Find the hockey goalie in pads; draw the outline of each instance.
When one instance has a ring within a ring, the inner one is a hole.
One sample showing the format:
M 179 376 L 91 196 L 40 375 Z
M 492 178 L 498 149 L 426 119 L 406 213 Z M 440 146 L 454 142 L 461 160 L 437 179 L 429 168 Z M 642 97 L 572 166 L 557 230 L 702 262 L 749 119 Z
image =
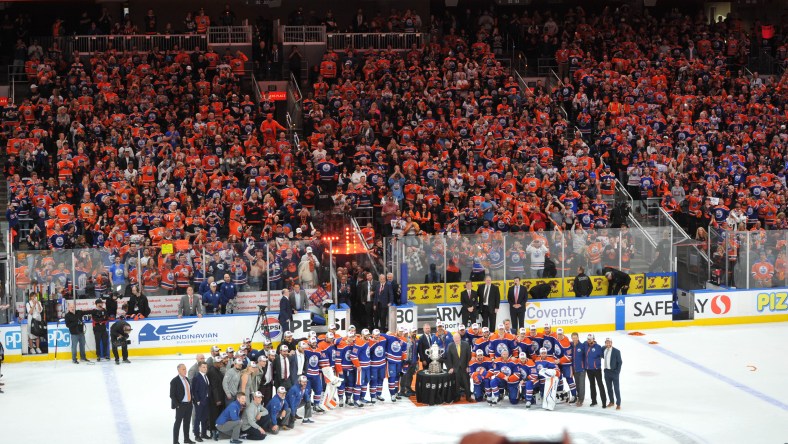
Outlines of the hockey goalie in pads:
M 343 383 L 343 379 L 336 376 L 332 367 L 328 366 L 321 369 L 324 379 L 326 382 L 325 391 L 321 400 L 321 406 L 325 409 L 332 409 L 337 407 L 338 403 L 336 398 L 337 392 L 337 388 Z
M 542 403 L 542 408 L 550 411 L 554 410 L 556 402 L 556 395 L 558 382 L 558 378 L 556 376 L 557 372 L 555 369 L 543 368 L 539 371 L 539 375 L 544 379 L 544 383 Z

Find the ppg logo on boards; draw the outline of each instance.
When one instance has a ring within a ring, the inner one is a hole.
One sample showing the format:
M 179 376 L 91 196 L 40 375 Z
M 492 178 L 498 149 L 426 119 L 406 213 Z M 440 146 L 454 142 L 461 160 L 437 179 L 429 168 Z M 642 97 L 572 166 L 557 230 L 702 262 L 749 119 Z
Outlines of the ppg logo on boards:
M 4 347 L 8 350 L 21 350 L 22 346 L 22 336 L 20 331 L 9 331 L 5 333 L 3 340 Z
M 51 329 L 48 332 L 48 343 L 50 347 L 65 347 L 70 346 L 71 342 L 71 338 L 70 333 L 67 329 L 59 329 L 55 330 Z

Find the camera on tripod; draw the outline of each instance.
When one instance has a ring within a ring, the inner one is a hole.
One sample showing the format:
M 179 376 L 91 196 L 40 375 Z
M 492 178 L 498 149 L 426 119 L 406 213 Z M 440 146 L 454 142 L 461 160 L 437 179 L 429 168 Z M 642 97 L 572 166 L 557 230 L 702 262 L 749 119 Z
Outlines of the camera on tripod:
M 267 310 L 267 306 L 265 305 L 258 305 L 259 310 L 263 312 L 265 312 Z

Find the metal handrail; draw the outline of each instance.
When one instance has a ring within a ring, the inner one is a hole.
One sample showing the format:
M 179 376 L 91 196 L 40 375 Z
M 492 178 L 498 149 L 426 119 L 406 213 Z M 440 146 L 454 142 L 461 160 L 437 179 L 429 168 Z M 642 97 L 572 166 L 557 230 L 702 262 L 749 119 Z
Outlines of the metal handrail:
M 298 96 L 295 100 L 296 103 L 300 103 L 303 99 L 303 95 L 297 82 L 292 72 L 290 72 L 290 81 L 293 85 L 296 92 Z
M 356 234 L 361 240 L 361 242 L 364 247 L 370 263 L 374 270 L 375 277 L 380 274 L 376 261 L 372 259 L 369 255 L 370 247 L 367 243 L 362 234 L 360 226 L 356 220 L 356 217 L 350 216 L 351 225 Z
M 552 86 L 557 85 L 563 86 L 564 82 L 560 78 L 556 72 L 552 68 L 549 70 L 550 76 L 547 78 L 553 77 L 550 82 L 551 86 L 548 88 L 552 91 Z M 565 108 L 559 102 L 555 101 L 558 107 L 564 115 L 567 120 L 569 118 L 569 114 Z M 557 83 L 554 82 L 557 80 Z
M 252 43 L 252 26 L 210 26 L 207 33 L 208 39 L 208 43 L 213 45 L 222 44 L 236 45 L 241 44 L 245 45 Z
M 528 86 L 524 79 L 516 68 L 512 67 L 512 71 L 521 87 L 525 89 L 525 90 L 533 96 L 534 92 L 532 88 L 528 87 Z
M 628 220 L 634 229 L 636 229 L 643 233 L 645 239 L 650 243 L 653 248 L 657 248 L 657 243 L 647 231 L 643 227 L 632 214 L 628 214 Z
M 619 193 L 626 199 L 629 201 L 631 211 L 634 207 L 634 200 L 633 198 L 624 185 L 617 179 L 615 179 L 615 190 Z
M 326 26 L 291 26 L 287 25 L 280 27 L 279 39 L 282 43 L 289 44 L 300 43 L 298 44 L 319 43 L 326 43 Z
M 370 50 L 382 50 L 386 49 L 397 50 L 410 50 L 413 44 L 420 48 L 426 45 L 429 40 L 429 34 L 416 32 L 395 32 L 391 33 L 330 33 L 326 34 L 326 43 L 329 48 L 354 49 L 358 51 Z
M 688 240 L 692 238 L 675 220 L 672 216 L 665 211 L 661 206 L 659 209 L 659 214 L 662 215 L 662 218 L 667 220 L 673 228 L 679 235 L 683 237 L 683 240 Z M 695 247 L 704 260 L 709 261 L 710 259 L 706 251 L 700 248 Z
M 251 81 L 253 85 L 253 89 L 255 96 L 256 101 L 259 102 L 262 100 L 263 95 L 253 70 L 250 72 L 251 80 Z
M 165 50 L 177 48 L 181 50 L 192 51 L 197 49 L 206 50 L 208 46 L 208 36 L 204 34 L 173 34 L 169 35 L 149 34 L 142 34 L 138 35 L 79 35 L 63 38 L 72 43 L 75 51 L 81 54 L 90 54 L 111 49 L 119 51 L 136 51 L 145 52 L 157 49 Z

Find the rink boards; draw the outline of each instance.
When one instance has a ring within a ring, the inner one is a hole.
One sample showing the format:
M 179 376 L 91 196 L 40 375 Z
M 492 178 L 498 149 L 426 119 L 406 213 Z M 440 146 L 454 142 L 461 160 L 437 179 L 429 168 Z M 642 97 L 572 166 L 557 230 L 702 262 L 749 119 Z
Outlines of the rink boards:
M 766 289 L 760 290 L 696 291 L 694 320 L 673 321 L 673 296 L 669 293 L 583 298 L 565 298 L 528 301 L 526 308 L 526 323 L 541 329 L 547 323 L 554 329 L 562 327 L 566 335 L 577 331 L 580 335 L 605 331 L 707 325 L 721 325 L 788 321 L 788 289 Z M 242 339 L 251 336 L 258 319 L 257 314 L 236 314 L 230 315 L 183 318 L 169 317 L 129 321 L 133 328 L 129 350 L 131 356 L 206 353 L 211 345 L 238 347 Z M 27 326 L 16 324 L 0 326 L 0 337 L 5 348 L 5 362 L 33 361 L 54 359 L 55 349 L 59 359 L 70 359 L 70 334 L 63 323 L 49 323 L 48 336 L 49 353 L 40 355 L 21 355 L 27 344 Z M 459 304 L 438 304 L 436 308 L 437 320 L 443 322 L 449 331 L 455 331 L 461 321 Z M 304 337 L 311 329 L 308 312 L 300 312 L 294 316 L 292 328 L 296 337 Z M 397 309 L 397 321 L 412 327 L 416 325 L 414 304 Z M 276 312 L 268 313 L 267 320 L 271 339 L 276 343 L 282 338 L 282 331 Z M 92 329 L 86 326 L 86 343 L 89 356 L 95 357 L 95 345 Z M 497 318 L 497 324 L 509 318 L 508 304 L 502 301 Z M 347 325 L 347 311 L 338 311 L 341 320 L 330 313 L 331 319 L 342 325 Z M 261 348 L 262 337 L 260 332 L 252 338 L 255 348 Z

